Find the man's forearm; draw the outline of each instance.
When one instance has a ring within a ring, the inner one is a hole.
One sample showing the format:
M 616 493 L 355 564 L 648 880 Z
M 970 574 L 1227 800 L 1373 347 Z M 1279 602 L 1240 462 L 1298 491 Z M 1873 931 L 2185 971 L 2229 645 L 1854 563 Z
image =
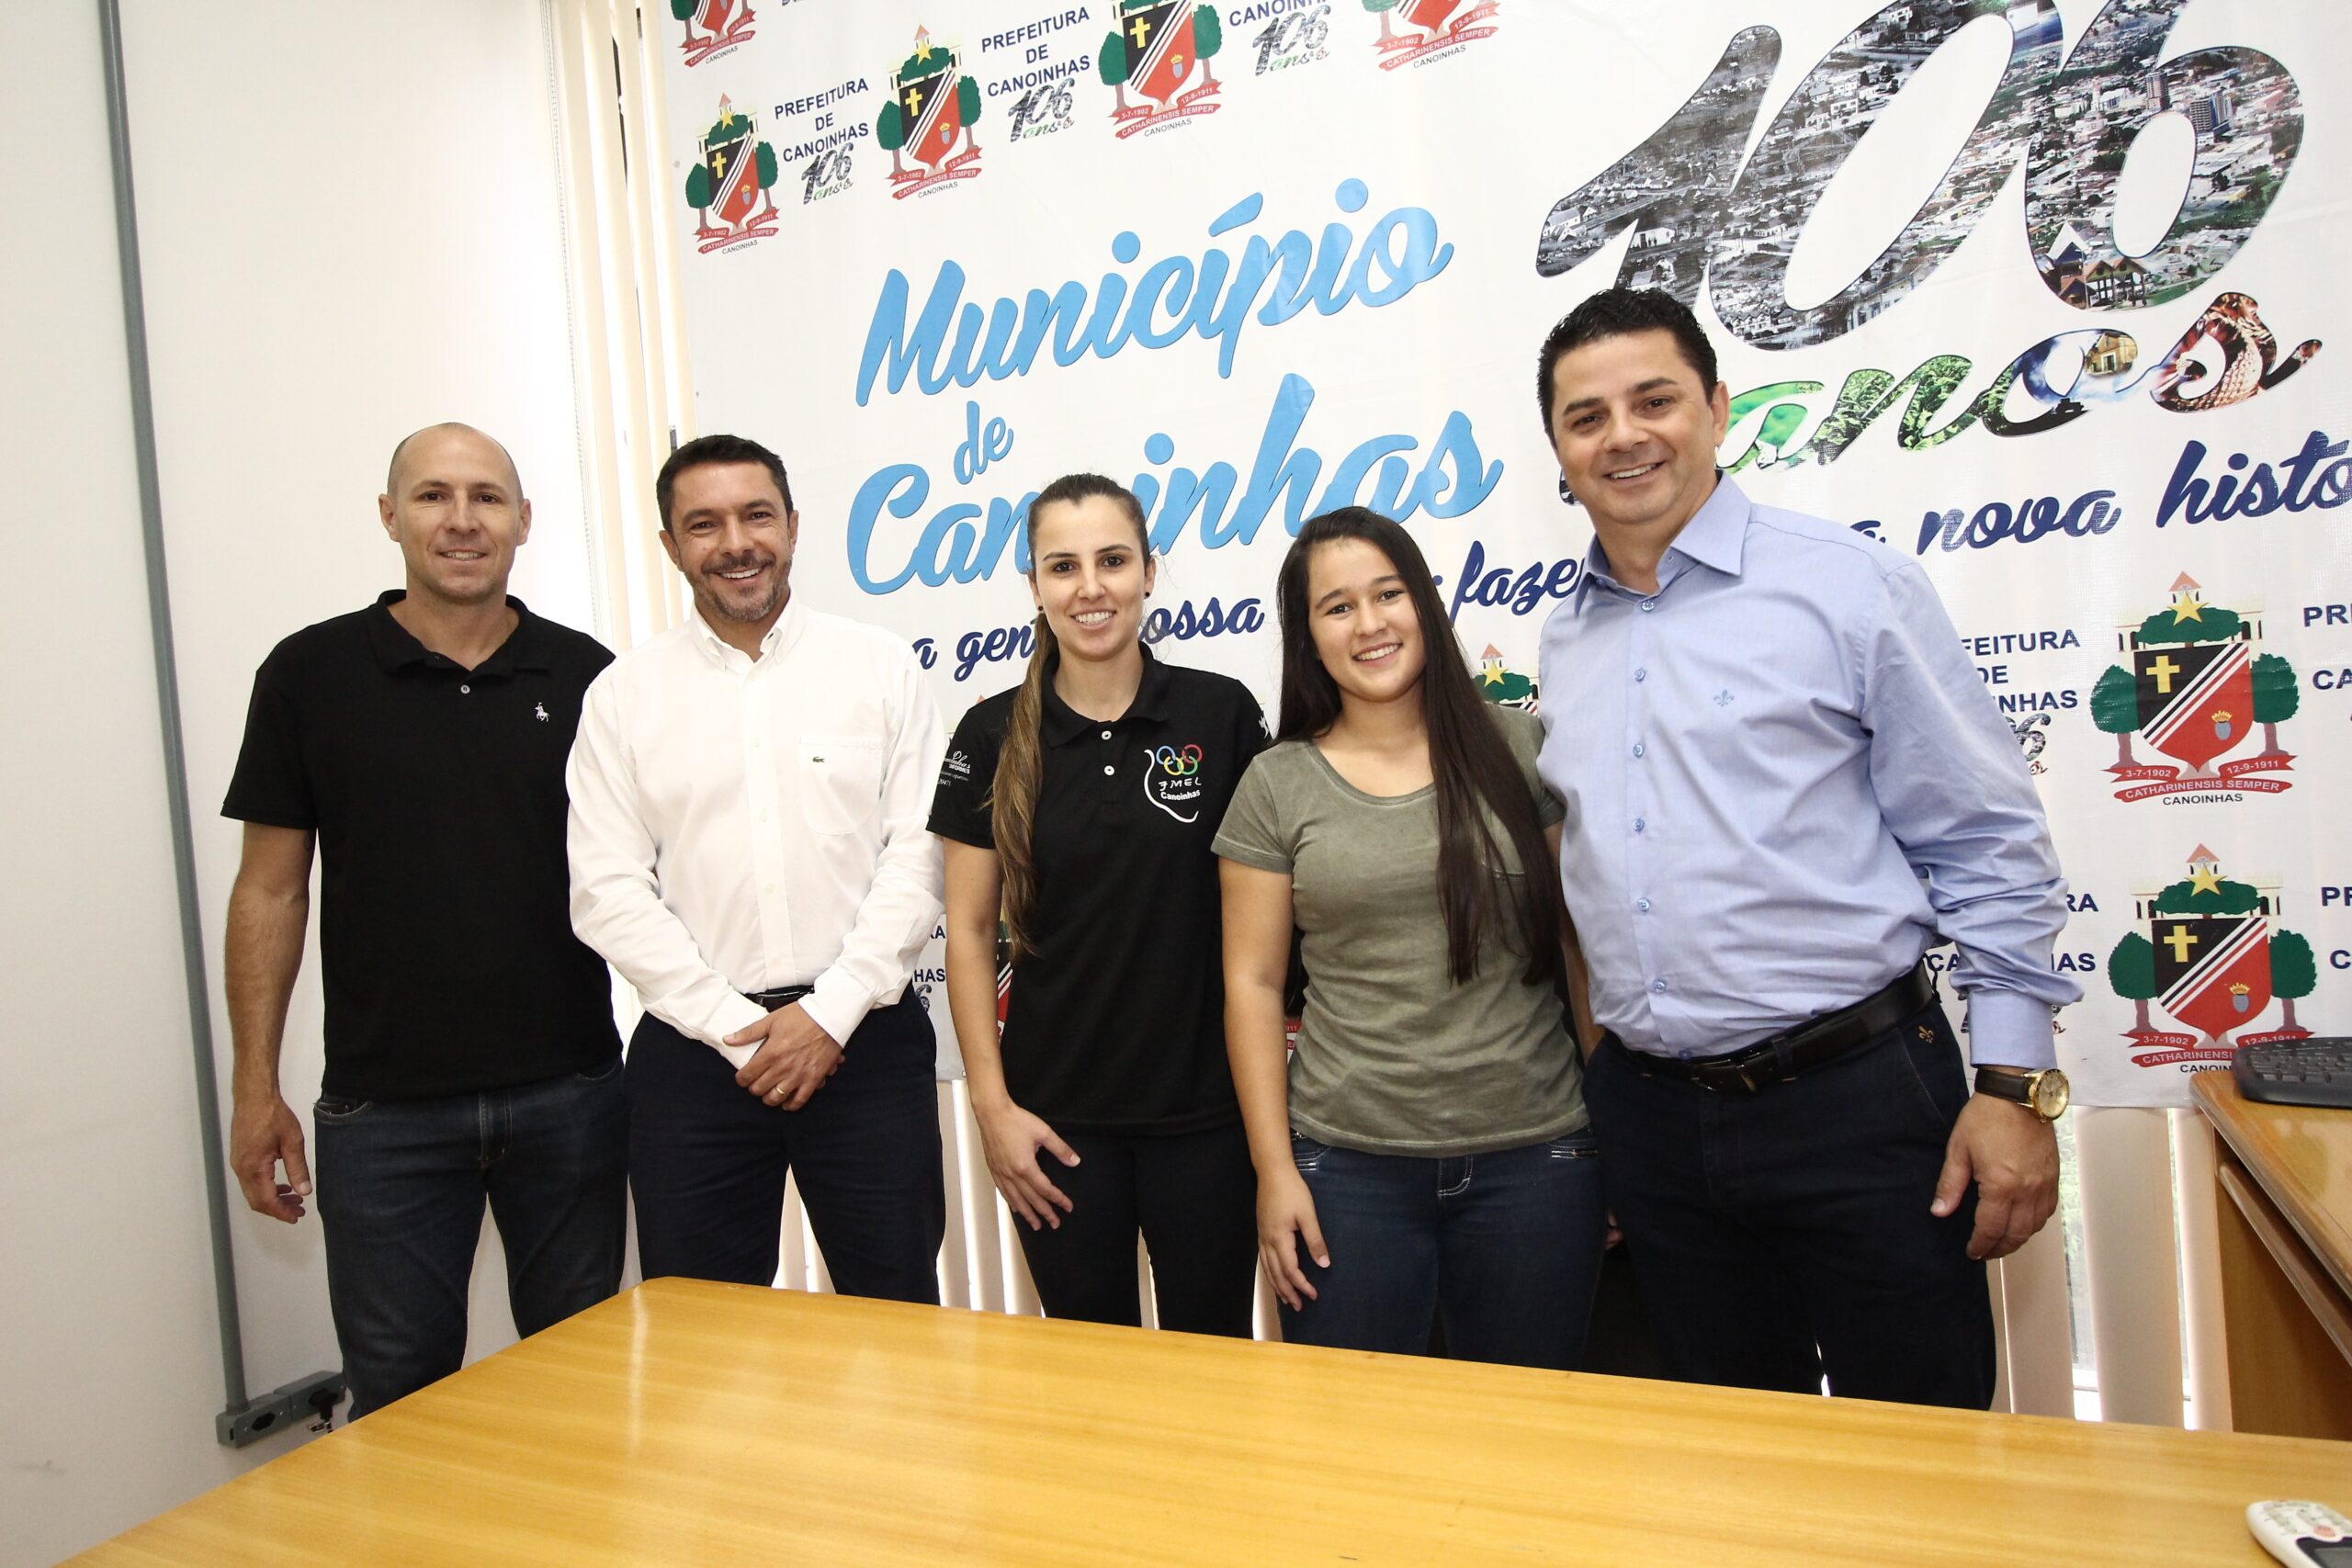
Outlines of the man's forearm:
M 232 893 L 225 943 L 225 985 L 233 1051 L 232 1094 L 237 1100 L 280 1093 L 278 1074 L 284 1028 L 292 988 L 300 969 L 308 925 L 309 896 L 307 887 L 293 895 L 276 894 L 240 884 Z

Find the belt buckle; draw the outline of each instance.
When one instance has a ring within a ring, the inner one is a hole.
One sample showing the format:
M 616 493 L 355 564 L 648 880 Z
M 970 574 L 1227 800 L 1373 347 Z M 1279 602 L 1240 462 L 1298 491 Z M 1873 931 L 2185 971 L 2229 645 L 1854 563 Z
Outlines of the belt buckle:
M 1696 1069 L 1695 1081 L 1711 1092 L 1724 1092 L 1735 1086 L 1751 1095 L 1758 1092 L 1770 1083 L 1781 1080 L 1777 1069 L 1777 1054 L 1770 1051 L 1758 1054 L 1752 1048 L 1707 1063 Z

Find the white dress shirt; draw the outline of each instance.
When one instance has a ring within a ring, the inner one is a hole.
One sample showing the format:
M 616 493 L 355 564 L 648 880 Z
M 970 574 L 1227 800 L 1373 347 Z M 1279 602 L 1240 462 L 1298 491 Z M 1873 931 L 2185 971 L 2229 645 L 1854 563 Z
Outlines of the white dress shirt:
M 634 987 L 647 1010 L 741 1066 L 752 1051 L 721 1042 L 765 1015 L 744 993 L 812 985 L 801 1007 L 836 1042 L 845 1043 L 870 1010 L 899 998 L 942 912 L 942 857 L 924 820 L 945 743 L 940 717 L 910 648 L 886 630 L 807 609 L 793 597 L 752 659 L 718 637 L 700 615 L 616 660 L 590 686 L 568 768 L 571 907 L 573 929 Z

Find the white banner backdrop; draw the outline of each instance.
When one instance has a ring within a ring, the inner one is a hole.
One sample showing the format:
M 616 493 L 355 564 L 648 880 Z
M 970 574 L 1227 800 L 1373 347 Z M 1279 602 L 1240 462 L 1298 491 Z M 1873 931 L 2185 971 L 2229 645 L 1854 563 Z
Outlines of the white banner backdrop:
M 786 456 L 804 524 L 794 583 L 819 606 L 892 626 L 918 643 L 948 717 L 1017 680 L 1026 655 L 1025 500 L 1064 470 L 1108 472 L 1144 497 L 1165 563 L 1148 629 L 1165 657 L 1238 675 L 1273 705 L 1273 570 L 1300 520 L 1352 501 L 1398 515 L 1419 538 L 1491 695 L 1529 700 L 1540 624 L 1574 586 L 1590 528 L 1560 497 L 1534 395 L 1534 351 L 1552 321 L 1612 281 L 1664 287 L 1695 304 L 1718 345 L 1736 417 L 1720 458 L 1756 499 L 1847 521 L 1923 562 L 2039 778 L 2074 894 L 2056 960 L 2086 990 L 2062 1019 L 2061 1055 L 2086 1105 L 2171 1105 L 2236 1042 L 2352 1027 L 2352 848 L 2335 829 L 2352 772 L 2352 429 L 2342 263 L 2352 243 L 2352 159 L 2340 97 L 2352 20 L 2340 7 L 2221 0 L 1700 0 L 1638 7 L 1604 0 L 1102 0 L 1076 6 L 1029 0 L 672 0 L 668 130 L 700 429 L 746 433 Z

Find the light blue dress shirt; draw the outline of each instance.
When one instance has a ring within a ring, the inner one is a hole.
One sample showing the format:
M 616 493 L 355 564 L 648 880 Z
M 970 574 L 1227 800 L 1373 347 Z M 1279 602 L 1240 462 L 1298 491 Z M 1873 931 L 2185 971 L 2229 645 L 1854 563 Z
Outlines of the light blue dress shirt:
M 1973 1059 L 2029 1068 L 2054 1066 L 2052 1009 L 2079 999 L 2079 987 L 2050 966 L 2053 940 L 2066 919 L 2064 885 L 2038 797 L 2011 728 L 1984 688 L 1932 587 L 1915 562 L 1837 524 L 1752 502 L 1724 478 L 1665 553 L 1654 595 L 1618 583 L 1596 539 L 1576 592 L 1550 615 L 1540 642 L 1541 777 L 1568 804 L 1561 865 L 1564 890 L 1591 975 L 1594 1016 L 1633 1050 L 1682 1057 L 1725 1054 L 1884 987 L 1943 938 L 1959 946 L 1951 983 L 1969 997 Z

